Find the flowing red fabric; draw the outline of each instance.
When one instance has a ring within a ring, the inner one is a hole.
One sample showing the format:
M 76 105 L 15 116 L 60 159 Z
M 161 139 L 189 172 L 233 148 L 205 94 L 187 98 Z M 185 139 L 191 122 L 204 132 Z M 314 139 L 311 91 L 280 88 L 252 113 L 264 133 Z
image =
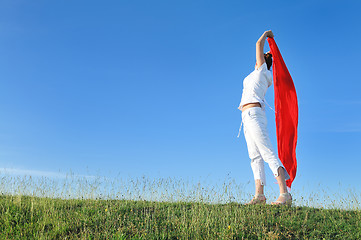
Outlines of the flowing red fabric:
M 290 74 L 287 68 L 279 50 L 273 38 L 268 38 L 268 42 L 270 47 L 273 58 L 273 70 L 275 107 L 276 117 L 276 127 L 278 150 L 278 155 L 286 170 L 290 174 L 290 179 L 286 181 L 286 185 L 290 188 L 294 179 L 295 179 L 297 167 L 296 153 L 297 137 L 298 115 L 298 104 L 296 92 L 294 84 Z

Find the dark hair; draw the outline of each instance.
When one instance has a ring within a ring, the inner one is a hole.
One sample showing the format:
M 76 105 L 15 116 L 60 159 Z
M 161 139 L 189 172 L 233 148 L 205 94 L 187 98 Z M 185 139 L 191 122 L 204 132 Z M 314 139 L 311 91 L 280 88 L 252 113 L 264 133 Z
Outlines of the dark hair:
M 265 61 L 267 65 L 268 70 L 270 70 L 270 69 L 272 65 L 272 60 L 273 62 L 272 58 L 272 54 L 270 53 L 265 53 L 264 55 Z

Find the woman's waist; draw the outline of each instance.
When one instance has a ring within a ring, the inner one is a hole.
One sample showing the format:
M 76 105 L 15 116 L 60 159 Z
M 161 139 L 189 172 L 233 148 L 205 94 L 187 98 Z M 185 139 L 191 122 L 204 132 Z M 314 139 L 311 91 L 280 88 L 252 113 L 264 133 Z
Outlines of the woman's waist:
M 265 115 L 265 109 L 261 104 L 261 108 L 260 105 L 260 103 L 251 103 L 243 108 L 242 111 L 241 116 L 242 114 L 242 121 L 247 116 L 252 115 L 257 113 L 257 114 Z M 259 116 L 261 115 L 257 115 Z
M 262 107 L 261 103 L 257 102 L 252 102 L 254 103 L 248 103 L 243 105 L 241 110 L 242 112 L 246 110 L 247 109 L 255 107 L 263 108 Z
M 239 105 L 238 109 L 242 111 L 243 111 L 243 108 L 247 106 L 248 107 L 259 107 L 263 108 L 265 105 L 265 100 L 262 99 L 257 97 L 249 98 L 244 98 L 242 97 L 241 103 Z

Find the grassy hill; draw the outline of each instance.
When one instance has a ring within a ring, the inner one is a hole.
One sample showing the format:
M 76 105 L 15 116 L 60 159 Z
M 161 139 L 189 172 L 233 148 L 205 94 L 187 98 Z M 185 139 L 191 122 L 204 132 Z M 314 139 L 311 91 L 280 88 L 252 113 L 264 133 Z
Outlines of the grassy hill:
M 234 203 L 224 204 L 210 204 L 198 202 L 175 202 L 177 203 L 122 200 L 90 200 L 45 198 L 17 195 L 1 195 L 0 200 L 0 239 L 324 239 L 361 239 L 361 210 L 324 209 L 300 207 L 273 206 L 269 205 L 259 206 L 246 206 Z

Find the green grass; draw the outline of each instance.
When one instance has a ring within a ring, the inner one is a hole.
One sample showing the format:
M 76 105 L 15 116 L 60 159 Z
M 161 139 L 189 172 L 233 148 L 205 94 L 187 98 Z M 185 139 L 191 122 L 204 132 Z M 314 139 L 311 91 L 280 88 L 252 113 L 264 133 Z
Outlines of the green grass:
M 213 204 L 198 202 L 161 202 L 121 200 L 82 199 L 65 199 L 15 195 L 1 195 L 0 200 L 0 239 L 324 239 L 361 239 L 361 210 L 324 209 L 320 208 L 275 206 L 268 205 L 260 206 L 246 206 L 234 203 L 222 204 Z
M 42 177 L 16 176 L 0 174 L 0 239 L 150 239 L 361 239 L 361 196 L 358 191 L 340 186 L 340 191 L 331 191 L 323 186 L 317 187 L 317 192 L 305 191 L 300 193 L 297 188 L 292 191 L 295 206 L 245 206 L 240 204 L 250 199 L 252 195 L 245 190 L 247 185 L 237 183 L 234 179 L 228 178 L 211 183 L 170 178 L 153 179 L 145 177 L 135 179 L 118 177 L 114 178 L 70 175 L 61 175 L 54 177 Z M 267 188 L 268 203 L 278 196 L 277 190 L 272 191 L 272 185 Z

